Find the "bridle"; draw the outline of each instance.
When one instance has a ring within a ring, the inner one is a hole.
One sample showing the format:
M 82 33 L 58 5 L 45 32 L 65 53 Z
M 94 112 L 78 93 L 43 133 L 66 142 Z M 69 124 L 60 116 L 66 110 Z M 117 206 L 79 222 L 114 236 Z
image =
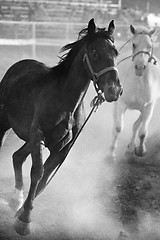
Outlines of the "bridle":
M 148 62 L 151 62 L 153 59 L 153 64 L 156 65 L 157 61 L 156 60 L 153 56 L 153 42 L 152 44 L 151 51 L 142 51 L 144 50 L 139 51 L 132 56 L 132 61 L 133 61 L 135 57 L 141 53 L 143 53 L 149 55 Z M 139 34 L 138 32 L 138 36 L 140 34 L 145 34 L 149 36 L 150 38 L 150 35 L 149 34 L 144 32 L 140 32 Z
M 142 51 L 144 50 L 139 51 L 133 55 L 132 56 L 132 61 L 133 61 L 135 57 L 141 53 L 143 53 L 149 55 L 148 62 L 151 62 L 153 59 L 153 64 L 156 65 L 157 64 L 157 60 L 153 57 L 153 45 L 151 51 Z
M 93 69 L 87 53 L 87 52 L 86 50 L 83 58 L 83 62 L 85 63 L 86 61 L 87 65 L 87 66 L 92 76 L 92 80 L 95 88 L 98 94 L 101 91 L 98 86 L 97 84 L 99 77 L 103 75 L 108 72 L 112 71 L 116 71 L 118 74 L 118 70 L 115 66 L 111 66 L 103 69 L 98 72 L 95 72 Z
M 146 51 L 142 50 L 137 52 L 136 53 L 124 58 L 125 59 L 120 60 L 117 64 L 117 65 L 124 61 L 125 60 L 129 58 L 132 58 L 132 62 L 133 61 L 135 57 L 141 53 L 143 53 L 149 55 L 148 62 L 152 62 L 153 59 L 153 64 L 155 65 L 157 64 L 157 60 L 153 57 L 153 44 L 151 50 L 152 51 Z M 119 51 L 121 51 L 124 46 L 129 43 L 132 39 L 130 39 L 124 44 L 123 45 L 120 49 Z M 148 34 L 144 32 L 141 32 L 137 34 L 145 34 L 149 36 L 150 38 L 149 34 Z

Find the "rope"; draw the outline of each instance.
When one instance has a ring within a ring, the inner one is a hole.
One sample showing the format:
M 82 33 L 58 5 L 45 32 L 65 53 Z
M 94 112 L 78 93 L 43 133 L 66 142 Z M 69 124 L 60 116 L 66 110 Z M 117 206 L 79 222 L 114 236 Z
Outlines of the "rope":
M 130 39 L 122 45 L 119 50 L 119 53 L 123 48 L 123 47 L 129 43 L 132 39 Z
M 102 95 L 102 93 L 98 93 L 91 102 L 91 106 L 92 108 L 85 121 L 77 133 L 77 134 L 73 140 L 69 148 L 69 152 L 70 151 L 78 137 L 82 131 L 84 127 L 88 121 L 91 116 L 93 112 L 96 112 L 98 108 L 105 100 Z M 65 159 L 57 166 L 57 167 L 47 182 L 46 181 L 45 188 L 48 185 L 58 171 L 61 166 L 63 163 Z
M 126 57 L 118 62 L 117 65 L 118 65 L 122 62 L 132 57 L 134 55 L 130 55 Z M 128 44 L 132 39 L 130 39 L 122 45 L 119 50 L 120 53 L 121 51 L 124 47 L 124 46 Z
M 118 65 L 122 62 L 132 57 L 133 60 L 134 58 L 134 57 L 140 53 L 145 53 L 150 55 L 149 60 L 148 58 L 148 62 L 152 62 L 153 59 L 153 64 L 156 65 L 157 63 L 157 61 L 153 55 L 153 46 L 152 48 L 151 55 L 149 52 L 145 51 L 140 51 L 133 55 L 128 55 L 130 56 L 126 57 L 118 62 L 117 65 Z M 122 45 L 119 50 L 119 53 L 124 47 L 124 46 L 128 44 L 132 39 L 130 39 Z
M 134 56 L 132 55 L 130 55 L 126 57 L 118 62 L 117 65 L 118 65 L 122 62 Z

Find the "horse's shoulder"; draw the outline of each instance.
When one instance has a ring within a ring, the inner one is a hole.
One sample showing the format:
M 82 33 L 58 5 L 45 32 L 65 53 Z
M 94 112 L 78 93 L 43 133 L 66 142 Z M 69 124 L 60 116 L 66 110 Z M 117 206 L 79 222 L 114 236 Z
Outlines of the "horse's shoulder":
M 13 69 L 14 70 L 19 71 L 17 70 L 21 69 L 21 71 L 26 71 L 24 72 L 28 71 L 28 72 L 40 70 L 43 71 L 49 71 L 50 68 L 43 63 L 39 61 L 32 59 L 24 59 L 22 60 L 21 60 L 12 65 L 8 71 Z
M 30 59 L 25 59 L 17 62 L 10 67 L 4 76 L 2 80 L 2 83 L 5 82 L 5 84 L 13 85 L 14 84 L 22 84 L 22 85 L 26 83 L 29 84 L 33 84 L 37 82 L 42 81 L 42 78 L 46 79 L 48 74 L 51 72 L 50 68 L 48 67 L 43 63 L 36 60 Z
M 46 65 L 36 60 L 29 59 L 25 59 L 17 62 L 12 65 L 7 71 L 2 79 L 0 83 L 0 94 L 7 97 L 10 92 L 13 91 L 17 93 L 20 92 L 18 93 L 24 92 L 21 90 L 26 89 L 27 86 L 28 91 L 37 87 L 37 86 L 42 87 L 46 84 L 47 84 L 47 81 L 50 70 Z

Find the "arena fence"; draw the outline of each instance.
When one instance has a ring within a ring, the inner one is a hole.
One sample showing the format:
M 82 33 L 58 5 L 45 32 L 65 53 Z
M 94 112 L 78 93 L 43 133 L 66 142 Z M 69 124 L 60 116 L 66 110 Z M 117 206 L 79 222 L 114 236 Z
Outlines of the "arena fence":
M 87 26 L 83 23 L 75 23 L 45 22 L 28 22 L 22 21 L 24 22 L 10 21 L 0 21 L 0 45 L 30 45 L 32 48 L 32 54 L 34 58 L 36 55 L 36 46 L 41 45 L 48 46 L 46 45 L 53 46 L 62 46 L 67 43 L 71 41 L 77 40 L 78 32 L 83 28 Z M 124 35 L 126 38 L 126 34 L 128 26 L 124 25 L 116 25 L 116 36 L 119 40 L 123 40 Z M 104 24 L 101 25 L 104 27 Z

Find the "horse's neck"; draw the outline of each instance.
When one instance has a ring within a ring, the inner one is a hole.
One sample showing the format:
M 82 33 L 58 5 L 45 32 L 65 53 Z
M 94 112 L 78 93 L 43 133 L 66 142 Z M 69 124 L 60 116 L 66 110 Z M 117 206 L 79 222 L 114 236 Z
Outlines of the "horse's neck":
M 74 108 L 82 101 L 87 90 L 90 82 L 90 80 L 84 66 L 83 60 L 83 56 L 81 57 L 77 57 L 74 61 L 71 67 L 70 73 L 68 75 L 63 86 L 63 98 L 70 102 L 71 106 Z

